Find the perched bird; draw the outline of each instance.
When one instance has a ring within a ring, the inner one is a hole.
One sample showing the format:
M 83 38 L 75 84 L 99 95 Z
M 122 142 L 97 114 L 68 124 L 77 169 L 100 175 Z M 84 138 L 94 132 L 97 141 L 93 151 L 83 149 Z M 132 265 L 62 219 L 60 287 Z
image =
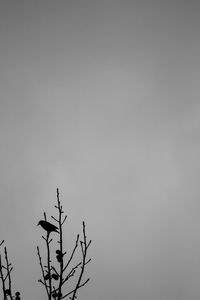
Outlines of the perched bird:
M 58 227 L 57 227 L 54 225 L 44 220 L 40 220 L 38 224 L 36 225 L 39 226 L 37 225 L 41 225 L 43 229 L 47 231 L 49 233 L 55 231 L 53 232 L 58 232 Z

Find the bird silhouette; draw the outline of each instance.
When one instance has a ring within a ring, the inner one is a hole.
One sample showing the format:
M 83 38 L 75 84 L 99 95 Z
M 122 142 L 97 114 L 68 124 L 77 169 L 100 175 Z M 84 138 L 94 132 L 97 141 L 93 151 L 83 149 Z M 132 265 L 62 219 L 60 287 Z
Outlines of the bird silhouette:
M 57 227 L 49 222 L 48 222 L 44 220 L 40 220 L 38 224 L 37 223 L 37 227 L 39 225 L 41 225 L 43 229 L 47 231 L 48 233 L 53 232 L 58 232 L 58 227 Z

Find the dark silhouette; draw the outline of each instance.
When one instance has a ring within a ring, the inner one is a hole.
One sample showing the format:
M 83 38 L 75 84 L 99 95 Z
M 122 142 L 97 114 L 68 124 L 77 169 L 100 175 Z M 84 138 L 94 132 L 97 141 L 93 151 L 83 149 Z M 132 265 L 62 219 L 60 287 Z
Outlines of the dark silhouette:
M 57 227 L 49 222 L 42 220 L 40 220 L 38 224 L 36 225 L 39 226 L 37 225 L 41 225 L 43 229 L 50 233 L 51 232 L 58 232 L 58 227 Z
M 39 246 L 37 246 L 37 253 L 41 270 L 41 278 L 37 281 L 42 284 L 45 288 L 48 300 L 61 300 L 65 298 L 68 298 L 72 300 L 76 300 L 78 291 L 89 282 L 90 278 L 84 279 L 85 271 L 87 264 L 92 260 L 87 258 L 88 249 L 92 241 L 86 238 L 85 221 L 82 222 L 82 235 L 77 234 L 75 244 L 71 250 L 65 251 L 63 243 L 64 242 L 63 235 L 63 225 L 67 219 L 67 215 L 63 215 L 64 211 L 59 198 L 59 191 L 57 188 L 57 205 L 53 205 L 57 210 L 57 217 L 51 216 L 51 217 L 57 224 L 57 226 L 47 221 L 46 213 L 44 211 L 44 219 L 39 221 L 37 225 L 40 225 L 44 229 L 46 234 L 42 235 L 43 240 L 45 241 L 46 253 L 44 262 L 41 255 Z M 9 260 L 6 245 L 4 248 L 4 254 L 1 247 L 5 241 L 3 239 L 0 243 L 0 282 L 2 286 L 2 298 L 0 294 L 0 299 L 5 300 L 21 300 L 21 296 L 19 291 L 14 292 L 12 286 L 12 279 L 11 277 L 13 269 L 12 265 Z M 51 237 L 50 232 L 57 232 L 58 234 Z M 59 245 L 54 248 L 54 247 L 56 241 Z M 75 256 L 81 254 L 81 259 Z M 78 253 L 79 245 L 81 251 Z M 57 248 L 54 253 L 51 251 Z M 74 278 L 71 282 L 72 276 Z M 52 242 L 54 246 L 52 247 Z
M 16 292 L 15 295 L 15 297 L 16 295 L 15 300 L 21 300 L 20 296 L 20 292 Z
M 37 246 L 37 252 L 42 275 L 38 281 L 42 284 L 46 291 L 48 300 L 60 300 L 66 298 L 68 298 L 72 300 L 76 300 L 78 291 L 89 282 L 90 278 L 84 279 L 85 270 L 88 263 L 92 260 L 87 258 L 88 250 L 91 243 L 91 240 L 88 241 L 86 236 L 85 223 L 83 220 L 82 225 L 82 237 L 80 241 L 80 236 L 78 233 L 77 235 L 74 247 L 71 251 L 65 251 L 63 243 L 64 239 L 63 238 L 63 226 L 67 218 L 67 215 L 63 215 L 64 211 L 59 196 L 59 191 L 57 188 L 57 205 L 53 205 L 57 210 L 57 217 L 51 216 L 52 219 L 57 223 L 58 227 L 48 222 L 47 221 L 47 217 L 44 211 L 44 220 L 39 221 L 38 225 L 41 225 L 46 232 L 46 236 L 41 236 L 45 242 L 46 254 L 43 262 L 39 246 Z M 53 248 L 51 247 L 52 243 L 55 243 L 54 239 L 55 237 L 50 238 L 50 231 L 57 231 L 59 236 L 57 241 L 56 241 L 59 245 L 58 249 L 55 252 L 55 254 L 52 253 Z M 76 255 L 78 255 L 78 249 L 80 245 L 81 258 L 77 260 Z M 73 276 L 74 280 L 70 282 Z M 53 258 L 56 258 L 55 262 Z M 68 289 L 65 289 L 67 285 Z
M 15 297 L 13 296 L 12 287 L 11 273 L 13 270 L 13 268 L 10 262 L 9 262 L 7 250 L 6 245 L 4 248 L 4 255 L 5 259 L 4 260 L 6 262 L 3 262 L 3 259 L 2 254 L 0 254 L 0 278 L 2 285 L 3 295 L 3 299 L 5 300 L 10 299 L 10 300 L 14 299 L 17 300 L 21 300 L 21 299 L 19 295 L 21 294 L 18 292 L 15 293 Z M 0 244 L 0 246 L 4 243 L 4 239 Z

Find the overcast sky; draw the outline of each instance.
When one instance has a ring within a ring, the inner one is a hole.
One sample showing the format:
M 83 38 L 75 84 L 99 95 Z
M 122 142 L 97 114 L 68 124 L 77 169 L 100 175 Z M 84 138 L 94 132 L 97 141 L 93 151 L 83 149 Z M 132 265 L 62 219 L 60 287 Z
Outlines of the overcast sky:
M 45 209 L 49 217 L 53 212 L 56 199 L 56 187 L 60 188 L 61 200 L 68 216 L 66 225 L 65 246 L 71 246 L 77 232 L 81 230 L 82 219 L 86 222 L 88 237 L 94 241 L 89 252 L 94 261 L 88 266 L 89 284 L 79 292 L 79 298 L 83 300 L 133 300 L 197 300 L 200 296 L 200 157 L 200 103 L 199 99 L 200 77 L 200 1 L 124 0 L 57 0 L 30 0 L 1 0 L 0 5 L 0 199 L 0 240 L 5 239 L 14 269 L 13 274 L 14 289 L 21 292 L 22 300 L 46 299 L 43 287 L 39 285 L 40 271 L 36 250 L 38 244 L 42 247 L 41 233 L 42 229 L 36 226 Z

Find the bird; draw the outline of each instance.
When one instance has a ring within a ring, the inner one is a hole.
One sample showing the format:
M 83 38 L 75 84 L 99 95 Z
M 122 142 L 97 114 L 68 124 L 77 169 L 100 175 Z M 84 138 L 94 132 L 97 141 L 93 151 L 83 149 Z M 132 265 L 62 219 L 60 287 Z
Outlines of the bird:
M 47 231 L 48 233 L 53 232 L 58 232 L 59 234 L 58 230 L 58 226 L 57 228 L 54 224 L 51 224 L 51 223 L 44 220 L 40 220 L 38 224 L 37 223 L 37 227 L 39 225 L 41 225 L 43 229 Z

